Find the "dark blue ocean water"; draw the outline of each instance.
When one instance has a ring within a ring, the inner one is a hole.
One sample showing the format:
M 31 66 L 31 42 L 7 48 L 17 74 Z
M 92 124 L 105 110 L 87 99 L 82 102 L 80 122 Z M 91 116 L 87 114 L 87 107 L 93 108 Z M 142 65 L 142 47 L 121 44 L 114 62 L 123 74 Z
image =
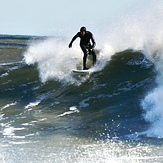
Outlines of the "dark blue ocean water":
M 73 74 L 72 69 L 81 64 L 82 56 L 80 49 L 76 47 L 72 50 L 68 51 L 63 45 L 67 43 L 65 39 L 25 36 L 16 36 L 0 35 L 0 141 L 0 158 L 3 163 L 24 162 L 126 162 L 162 162 L 162 142 L 162 127 L 160 124 L 162 121 L 161 101 L 160 96 L 162 88 L 159 84 L 161 77 L 157 63 L 161 60 L 160 51 L 155 52 L 152 59 L 142 50 L 137 50 L 129 48 L 112 54 L 100 50 L 97 55 L 98 57 L 98 64 L 93 68 L 91 74 Z M 63 48 L 57 48 L 62 46 Z

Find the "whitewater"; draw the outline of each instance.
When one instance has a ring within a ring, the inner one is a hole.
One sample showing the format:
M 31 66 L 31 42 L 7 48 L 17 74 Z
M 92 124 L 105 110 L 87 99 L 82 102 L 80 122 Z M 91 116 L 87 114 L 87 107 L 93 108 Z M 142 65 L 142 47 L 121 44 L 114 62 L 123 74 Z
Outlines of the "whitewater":
M 163 162 L 163 158 L 162 154 L 163 148 L 163 106 L 162 102 L 163 98 L 163 45 L 163 1 L 150 0 L 148 4 L 142 5 L 141 3 L 120 13 L 114 17 L 110 22 L 100 26 L 98 22 L 94 27 L 87 27 L 94 35 L 97 43 L 96 48 L 98 64 L 92 68 L 90 74 L 79 75 L 72 72 L 73 69 L 82 65 L 82 59 L 83 55 L 79 45 L 79 40 L 74 41 L 73 48 L 69 49 L 68 45 L 73 35 L 77 33 L 80 27 L 74 30 L 68 31 L 66 28 L 64 34 L 55 36 L 20 36 L 0 35 L 0 123 L 0 158 L 2 163 L 27 162 L 54 162 L 58 163 L 63 162 L 67 163 L 74 162 L 78 163 L 87 162 L 99 162 L 140 163 Z
M 163 116 L 161 116 L 161 110 L 162 106 L 159 102 L 161 97 L 162 89 L 162 53 L 163 33 L 162 28 L 163 24 L 162 19 L 162 1 L 149 1 L 145 9 L 139 5 L 131 11 L 127 12 L 119 18 L 106 29 L 103 36 L 100 32 L 96 32 L 101 36 L 98 36 L 100 41 L 99 45 L 100 53 L 98 56 L 99 63 L 100 62 L 94 71 L 101 71 L 106 65 L 109 61 L 111 56 L 116 53 L 128 49 L 139 50 L 143 52 L 148 59 L 155 65 L 156 70 L 158 74 L 156 81 L 158 87 L 150 92 L 147 96 L 142 102 L 142 106 L 145 111 L 147 110 L 147 114 L 145 115 L 145 119 L 153 124 L 151 130 L 156 130 L 157 126 L 161 126 Z M 77 43 L 72 50 L 68 50 L 67 47 L 68 39 L 61 38 L 57 39 L 50 38 L 42 42 L 35 45 L 31 46 L 25 54 L 25 60 L 27 64 L 31 64 L 38 63 L 39 74 L 42 82 L 45 82 L 51 79 L 55 79 L 61 82 L 67 82 L 68 84 L 77 83 L 82 83 L 84 79 L 82 80 L 76 81 L 76 78 L 73 78 L 71 70 L 75 68 L 77 64 L 81 64 L 82 58 L 81 52 Z M 153 133 L 153 131 L 149 131 L 153 136 L 162 137 L 163 133 L 158 129 L 157 134 Z M 152 105 L 152 111 L 148 108 Z M 156 120 L 154 119 L 160 119 L 156 122 L 153 122 Z M 154 123 L 160 124 L 156 124 L 156 129 Z M 102 41 L 101 38 L 105 38 Z

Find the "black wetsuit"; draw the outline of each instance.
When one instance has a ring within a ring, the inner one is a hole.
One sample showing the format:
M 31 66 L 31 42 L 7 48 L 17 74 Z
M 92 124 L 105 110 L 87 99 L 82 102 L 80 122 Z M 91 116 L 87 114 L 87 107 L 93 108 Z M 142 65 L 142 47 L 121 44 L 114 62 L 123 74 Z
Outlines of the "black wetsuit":
M 73 42 L 74 42 L 75 39 L 79 37 L 80 39 L 80 46 L 84 54 L 83 61 L 83 69 L 86 69 L 86 61 L 88 54 L 92 54 L 93 58 L 93 66 L 96 62 L 96 55 L 93 49 L 94 48 L 96 43 L 95 42 L 94 37 L 93 39 L 93 34 L 91 32 L 87 31 L 86 31 L 85 35 L 82 35 L 81 32 L 78 32 L 72 39 L 69 45 L 69 47 L 71 47 Z M 92 44 L 91 46 L 90 39 L 92 43 Z

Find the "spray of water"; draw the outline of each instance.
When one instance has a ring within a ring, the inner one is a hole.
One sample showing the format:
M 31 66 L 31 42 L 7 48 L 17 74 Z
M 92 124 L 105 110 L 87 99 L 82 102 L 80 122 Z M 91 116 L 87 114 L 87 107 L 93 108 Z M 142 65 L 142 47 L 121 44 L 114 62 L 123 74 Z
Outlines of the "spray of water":
M 49 80 L 57 80 L 55 81 L 74 83 L 75 81 L 72 77 L 72 69 L 76 67 L 76 64 L 81 60 L 81 56 L 79 53 L 79 49 L 75 48 L 71 50 L 68 49 L 66 40 L 59 38 L 50 38 L 43 41 L 31 45 L 24 55 L 26 64 L 36 64 L 38 69 L 40 78 L 43 83 Z
M 163 40 L 163 1 L 157 1 L 151 0 L 146 6 L 138 7 L 131 11 L 127 11 L 127 15 L 123 14 L 121 18 L 111 26 L 110 26 L 108 31 L 112 31 L 106 40 L 106 47 L 111 46 L 115 52 L 124 50 L 129 48 L 137 50 L 141 50 L 148 59 L 154 64 L 157 74 L 156 82 L 158 86 L 153 90 L 149 90 L 146 96 L 141 103 L 142 108 L 145 112 L 143 116 L 145 120 L 150 123 L 149 129 L 145 132 L 144 132 L 147 136 L 152 137 L 163 138 L 163 129 L 162 125 L 163 121 L 163 103 L 162 105 L 163 97 Z M 118 21 L 118 26 L 117 24 Z
M 95 70 L 97 71 L 102 70 L 110 59 L 110 56 L 117 52 L 125 50 L 129 48 L 143 51 L 147 58 L 153 62 L 155 66 L 156 70 L 158 74 L 156 81 L 158 86 L 153 90 L 149 90 L 149 92 L 142 102 L 141 105 L 143 110 L 145 111 L 144 118 L 146 121 L 150 122 L 151 126 L 147 132 L 147 136 L 152 136 L 159 137 L 163 138 L 163 127 L 161 127 L 163 122 L 163 103 L 162 105 L 163 97 L 163 31 L 163 2 L 160 0 L 149 0 L 148 4 L 144 4 L 144 6 L 138 6 L 127 11 L 117 18 L 104 29 L 102 33 L 98 33 L 97 41 L 100 46 L 99 49 L 101 50 L 98 56 L 99 64 Z M 24 55 L 25 60 L 27 64 L 37 64 L 38 69 L 41 81 L 45 82 L 49 80 L 55 80 L 66 83 L 71 84 L 78 82 L 72 73 L 72 69 L 76 68 L 76 65 L 82 64 L 82 53 L 80 49 L 78 44 L 73 44 L 73 49 L 68 49 L 68 45 L 70 38 L 68 40 L 64 39 L 52 38 L 43 41 L 39 43 L 31 45 Z M 101 31 L 100 27 L 98 31 Z

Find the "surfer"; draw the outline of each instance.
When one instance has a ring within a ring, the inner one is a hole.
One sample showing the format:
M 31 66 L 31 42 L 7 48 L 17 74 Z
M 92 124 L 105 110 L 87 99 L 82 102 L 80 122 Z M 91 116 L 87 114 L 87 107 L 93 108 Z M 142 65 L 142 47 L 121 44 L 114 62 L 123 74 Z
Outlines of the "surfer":
M 84 54 L 83 59 L 83 70 L 89 69 L 86 66 L 86 62 L 88 54 L 90 55 L 91 53 L 93 57 L 93 65 L 97 64 L 96 63 L 96 55 L 94 50 L 95 44 L 96 46 L 95 40 L 92 33 L 88 31 L 86 31 L 86 27 L 81 27 L 80 30 L 80 32 L 79 32 L 74 36 L 69 44 L 69 48 L 73 47 L 72 46 L 72 44 L 75 40 L 75 39 L 79 37 L 80 39 L 80 46 Z M 91 39 L 92 45 L 90 42 Z

